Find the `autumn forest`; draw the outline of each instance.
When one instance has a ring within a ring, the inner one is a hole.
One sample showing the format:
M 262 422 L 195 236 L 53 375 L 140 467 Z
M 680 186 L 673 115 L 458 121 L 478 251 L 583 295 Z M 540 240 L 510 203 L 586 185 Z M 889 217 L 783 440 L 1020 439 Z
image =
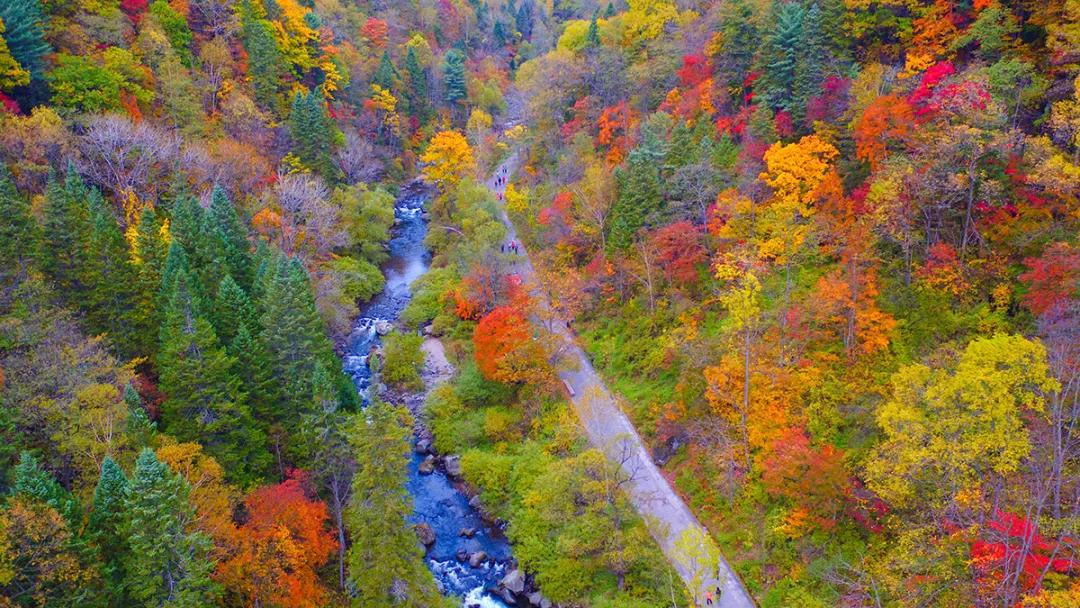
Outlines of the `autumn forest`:
M 1080 605 L 1080 0 L 0 0 L 0 608 L 691 608 L 1074 608 Z

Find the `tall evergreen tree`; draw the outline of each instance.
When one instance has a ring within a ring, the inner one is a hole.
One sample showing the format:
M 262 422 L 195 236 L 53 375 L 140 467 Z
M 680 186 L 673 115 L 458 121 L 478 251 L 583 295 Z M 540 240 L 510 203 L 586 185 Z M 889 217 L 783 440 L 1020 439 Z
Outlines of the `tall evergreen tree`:
M 294 98 L 289 120 L 290 133 L 293 143 L 292 150 L 305 165 L 328 180 L 336 178 L 338 171 L 333 159 L 333 153 L 337 146 L 340 136 L 326 111 L 325 100 L 318 92 L 312 91 L 305 95 L 298 92 Z
M 624 169 L 620 169 L 616 175 L 618 194 L 610 212 L 608 245 L 616 249 L 624 249 L 630 246 L 650 215 L 659 210 L 662 202 L 662 189 L 659 172 L 656 164 L 643 155 L 631 155 Z
M 214 304 L 212 319 L 215 331 L 222 342 L 227 346 L 232 343 L 238 330 L 254 316 L 254 309 L 249 298 L 241 286 L 237 284 L 229 273 L 220 282 Z
M 120 467 L 110 456 L 106 456 L 102 463 L 100 476 L 93 496 L 92 509 L 88 523 L 88 529 L 98 551 L 98 559 L 101 564 L 101 573 L 104 585 L 104 593 L 106 606 L 122 606 L 129 605 L 126 590 L 127 583 L 124 566 L 128 559 L 127 552 L 127 540 L 124 534 L 126 515 L 125 509 L 129 482 L 126 476 Z
M 261 337 L 267 351 L 273 376 L 282 384 L 281 397 L 274 420 L 288 428 L 297 428 L 303 415 L 309 412 L 312 406 L 314 392 L 313 379 L 319 364 L 331 365 L 333 360 L 332 346 L 325 334 L 323 323 L 317 309 L 307 273 L 298 259 L 289 261 L 280 259 L 274 265 L 273 274 L 267 285 L 261 305 L 262 310 Z
M 204 533 L 190 531 L 195 514 L 188 501 L 190 487 L 184 479 L 172 472 L 147 447 L 138 456 L 126 497 L 127 524 L 123 532 L 129 541 L 125 567 L 132 605 L 150 608 L 212 606 L 220 595 L 220 589 L 211 577 L 214 565 L 209 555 L 213 543 Z
M 182 441 L 198 441 L 220 462 L 232 481 L 252 482 L 267 469 L 268 459 L 264 432 L 251 415 L 236 373 L 236 361 L 221 347 L 209 321 L 196 314 L 185 277 L 180 275 L 162 327 L 162 343 L 158 358 L 161 388 L 167 396 L 162 405 L 162 416 L 169 433 Z
M 136 229 L 132 253 L 132 258 L 135 271 L 136 305 L 133 324 L 137 329 L 135 333 L 138 351 L 146 356 L 157 352 L 157 336 L 161 323 L 163 307 L 158 305 L 158 295 L 161 289 L 163 272 L 165 267 L 169 249 L 167 230 L 153 206 L 147 206 L 141 211 Z
M 73 166 L 69 165 L 63 185 L 52 176 L 47 187 L 44 214 L 44 245 L 42 269 L 55 284 L 59 293 L 70 302 L 82 302 L 88 291 L 87 276 L 90 254 L 90 239 L 92 227 L 88 204 L 88 190 Z
M 366 409 L 365 416 L 355 416 L 355 426 L 351 434 L 357 465 L 352 487 L 352 501 L 346 513 L 346 522 L 354 536 L 348 559 L 349 578 L 356 591 L 353 606 L 399 606 L 417 608 L 441 605 L 442 601 L 430 572 L 423 566 L 422 553 L 405 519 L 412 513 L 412 500 L 404 488 L 406 465 L 408 457 L 408 413 L 377 401 Z
M 133 386 L 129 384 L 125 387 L 123 398 L 128 410 L 128 414 L 124 430 L 130 445 L 138 449 L 152 446 L 156 429 L 156 423 L 149 418 L 140 396 Z
M 17 284 L 17 279 L 24 276 L 35 263 L 40 252 L 41 236 L 37 223 L 33 217 L 27 200 L 18 193 L 5 165 L 0 162 L 0 285 L 11 286 Z
M 828 60 L 828 42 L 822 30 L 822 13 L 818 2 L 812 2 L 804 13 L 798 46 L 799 51 L 797 67 L 793 84 L 793 102 L 790 109 L 795 124 L 802 126 L 805 118 L 807 101 L 820 93 Z
M 754 87 L 761 93 L 761 97 L 771 108 L 784 110 L 790 112 L 796 103 L 794 90 L 796 74 L 798 68 L 804 12 L 802 5 L 797 2 L 771 4 L 767 22 L 772 26 L 766 29 L 772 33 L 766 36 L 760 54 L 761 75 Z
M 252 81 L 256 101 L 265 107 L 276 111 L 281 109 L 282 102 L 279 93 L 281 85 L 285 80 L 287 67 L 274 35 L 273 25 L 259 14 L 255 3 L 245 0 L 240 9 L 242 29 L 241 38 L 248 57 L 248 73 Z
M 599 34 L 598 18 L 599 12 L 598 8 L 594 13 L 589 25 L 587 32 L 587 46 L 594 48 L 600 46 L 601 42 Z
M 270 357 L 263 341 L 249 330 L 249 326 L 256 321 L 248 319 L 239 325 L 227 352 L 236 359 L 236 372 L 246 393 L 250 411 L 256 420 L 266 429 L 276 454 L 280 457 L 281 444 L 272 439 L 283 436 L 285 427 L 277 421 L 281 396 L 281 384 L 273 375 Z
M 429 106 L 428 75 L 419 62 L 413 47 L 409 47 L 405 61 L 405 67 L 409 82 L 409 87 L 407 97 L 413 115 L 423 123 L 427 121 L 429 112 Z
M 391 60 L 388 51 L 384 51 L 378 67 L 373 76 L 372 83 L 378 85 L 382 88 L 389 91 L 393 90 L 395 82 L 399 75 Z
M 444 85 L 444 100 L 453 107 L 467 98 L 467 94 L 465 77 L 464 54 L 456 48 L 447 52 L 442 65 Z
M 98 191 L 94 189 L 90 194 L 90 209 L 92 217 L 92 225 L 89 242 L 89 266 L 87 270 L 88 290 L 87 298 L 83 305 L 87 311 L 87 317 L 91 330 L 95 333 L 107 333 L 120 350 L 127 356 L 136 356 L 139 352 L 140 327 L 135 323 L 137 317 L 138 295 L 135 282 L 136 276 L 129 259 L 127 243 L 111 211 Z
M 65 517 L 68 521 L 73 523 L 78 522 L 81 516 L 78 503 L 40 463 L 29 451 L 23 451 L 20 455 L 19 463 L 13 468 L 13 479 L 11 491 L 12 495 L 23 495 L 40 501 L 55 509 Z
M 722 40 L 722 52 L 716 60 L 719 68 L 717 74 L 727 79 L 727 86 L 733 88 L 732 95 L 737 101 L 742 95 L 742 83 L 751 70 L 755 52 L 761 45 L 760 35 L 755 22 L 753 11 L 747 0 L 733 0 L 720 6 L 719 32 Z
M 0 18 L 5 26 L 4 38 L 12 56 L 22 68 L 30 72 L 32 78 L 41 79 L 46 69 L 45 57 L 53 50 L 45 38 L 46 21 L 39 0 L 6 0 L 0 3 Z
M 207 215 L 212 220 L 224 254 L 224 260 L 233 279 L 246 290 L 250 289 L 254 273 L 247 228 L 239 216 L 234 206 L 222 188 L 215 185 Z

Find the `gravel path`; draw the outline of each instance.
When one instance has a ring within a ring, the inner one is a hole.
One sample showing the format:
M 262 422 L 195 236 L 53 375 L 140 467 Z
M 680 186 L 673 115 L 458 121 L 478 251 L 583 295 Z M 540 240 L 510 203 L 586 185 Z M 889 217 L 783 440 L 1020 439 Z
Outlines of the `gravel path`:
M 537 286 L 533 293 L 540 298 L 549 320 L 545 325 L 555 334 L 565 364 L 559 366 L 558 374 L 571 393 L 571 399 L 591 444 L 605 453 L 611 461 L 620 464 L 629 481 L 626 489 L 635 508 L 648 524 L 653 535 L 689 589 L 696 586 L 696 601 L 699 606 L 706 606 L 706 594 L 712 592 L 714 605 L 724 608 L 751 608 L 756 604 L 723 557 L 719 556 L 716 571 L 703 572 L 704 543 L 712 543 L 704 529 L 683 501 L 669 485 L 651 458 L 632 424 L 593 367 L 589 359 L 567 328 L 566 321 L 551 313 L 546 292 Z M 513 225 L 502 210 L 502 219 L 508 229 L 506 244 L 516 243 L 522 253 L 515 265 L 515 269 L 524 282 L 536 285 L 536 274 L 527 253 L 518 239 Z M 486 184 L 501 197 L 505 184 L 496 184 L 496 175 L 510 176 L 517 169 L 516 153 L 500 166 Z M 680 549 L 675 544 L 682 536 L 684 546 L 688 543 L 697 550 Z M 715 598 L 717 588 L 722 589 L 719 598 Z

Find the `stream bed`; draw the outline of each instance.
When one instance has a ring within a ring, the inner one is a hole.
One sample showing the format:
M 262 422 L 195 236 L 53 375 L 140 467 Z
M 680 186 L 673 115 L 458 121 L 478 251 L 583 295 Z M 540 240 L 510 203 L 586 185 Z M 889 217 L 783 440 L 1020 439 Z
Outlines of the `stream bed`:
M 491 592 L 506 573 L 512 558 L 510 545 L 500 531 L 485 524 L 479 511 L 469 504 L 469 499 L 440 467 L 430 474 L 420 474 L 421 455 L 414 454 L 409 463 L 406 487 L 413 499 L 414 509 L 409 524 L 427 523 L 435 533 L 436 541 L 428 550 L 425 560 L 445 594 L 460 597 L 464 608 L 507 608 L 507 604 Z M 410 285 L 430 268 L 431 256 L 424 243 L 427 227 L 423 206 L 431 193 L 417 184 L 403 188 L 395 204 L 395 223 L 389 244 L 389 259 L 383 266 L 386 283 L 384 290 L 363 306 L 346 343 L 344 365 L 366 404 L 373 390 L 371 371 L 368 367 L 369 355 L 381 345 L 380 334 L 394 325 L 410 301 Z M 473 555 L 482 550 L 488 557 L 474 568 L 462 555 Z M 462 530 L 476 531 L 470 538 L 460 535 Z

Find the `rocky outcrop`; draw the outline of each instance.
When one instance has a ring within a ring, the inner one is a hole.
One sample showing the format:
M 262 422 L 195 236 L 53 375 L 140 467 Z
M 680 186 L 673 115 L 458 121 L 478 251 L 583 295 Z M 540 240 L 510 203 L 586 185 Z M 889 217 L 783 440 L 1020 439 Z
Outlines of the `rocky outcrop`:
M 443 460 L 445 470 L 448 476 L 456 480 L 460 479 L 462 475 L 462 470 L 460 456 L 454 455 L 450 456 L 446 456 Z
M 433 473 L 435 469 L 435 460 L 433 456 L 429 455 L 418 465 L 418 472 L 422 475 L 429 475 Z
M 477 568 L 487 561 L 487 553 L 481 550 L 474 553 L 469 556 L 469 565 L 473 568 Z
M 525 590 L 525 578 L 520 569 L 515 568 L 507 573 L 500 581 L 500 585 L 505 589 L 510 591 L 515 595 L 520 594 Z

